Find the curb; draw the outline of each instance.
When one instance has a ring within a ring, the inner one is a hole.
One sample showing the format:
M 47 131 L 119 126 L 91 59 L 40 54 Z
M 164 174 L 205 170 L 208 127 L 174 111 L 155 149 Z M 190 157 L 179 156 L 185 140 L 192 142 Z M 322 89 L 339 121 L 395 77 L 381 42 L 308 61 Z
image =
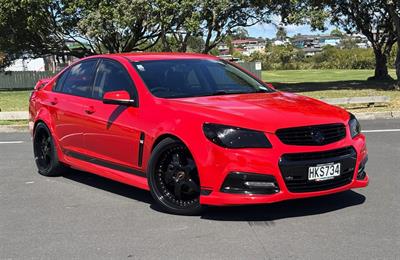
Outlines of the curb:
M 27 111 L 11 111 L 9 112 L 0 112 L 0 120 L 27 120 L 29 117 L 29 112 Z
M 29 130 L 28 126 L 26 125 L 0 125 L 0 133 L 7 133 L 24 132 L 28 132 Z
M 352 113 L 360 120 L 366 120 L 385 119 L 396 119 L 400 118 L 400 111 L 391 111 L 387 112 L 372 112 L 356 113 Z

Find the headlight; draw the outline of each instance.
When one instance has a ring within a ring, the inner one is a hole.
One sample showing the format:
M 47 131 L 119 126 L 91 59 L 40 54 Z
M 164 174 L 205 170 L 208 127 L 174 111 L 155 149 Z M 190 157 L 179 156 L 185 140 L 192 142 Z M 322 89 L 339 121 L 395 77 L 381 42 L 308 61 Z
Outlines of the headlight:
M 359 122 L 354 115 L 350 113 L 349 127 L 350 129 L 351 137 L 353 138 L 357 136 L 357 135 L 361 133 L 361 127 Z
M 203 124 L 203 130 L 206 137 L 212 142 L 220 146 L 227 148 L 270 148 L 273 147 L 263 132 L 236 127 L 230 126 L 207 123 Z

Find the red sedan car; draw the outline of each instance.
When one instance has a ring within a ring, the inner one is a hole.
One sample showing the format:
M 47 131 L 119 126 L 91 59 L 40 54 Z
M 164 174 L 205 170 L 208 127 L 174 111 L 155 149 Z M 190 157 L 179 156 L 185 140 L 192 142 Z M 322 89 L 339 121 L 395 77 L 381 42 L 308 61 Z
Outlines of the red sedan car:
M 53 176 L 61 174 L 70 167 L 86 171 L 150 191 L 157 203 L 169 212 L 177 214 L 198 214 L 203 205 L 237 205 L 275 202 L 290 199 L 319 196 L 367 186 L 368 178 L 364 170 L 367 159 L 366 141 L 356 118 L 344 110 L 307 97 L 277 91 L 238 66 L 209 55 L 160 53 L 101 55 L 83 59 L 65 69 L 46 84 L 35 89 L 30 100 L 30 127 L 33 137 L 35 159 L 40 175 Z

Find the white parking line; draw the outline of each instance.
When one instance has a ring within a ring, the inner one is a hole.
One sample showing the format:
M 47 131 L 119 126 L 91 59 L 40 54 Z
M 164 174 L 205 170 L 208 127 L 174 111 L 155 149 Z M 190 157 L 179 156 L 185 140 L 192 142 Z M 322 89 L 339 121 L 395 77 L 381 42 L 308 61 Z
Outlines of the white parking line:
M 373 133 L 388 132 L 400 132 L 400 129 L 383 129 L 379 130 L 364 130 L 361 132 L 366 133 Z
M 0 144 L 19 144 L 24 143 L 24 141 L 0 141 Z

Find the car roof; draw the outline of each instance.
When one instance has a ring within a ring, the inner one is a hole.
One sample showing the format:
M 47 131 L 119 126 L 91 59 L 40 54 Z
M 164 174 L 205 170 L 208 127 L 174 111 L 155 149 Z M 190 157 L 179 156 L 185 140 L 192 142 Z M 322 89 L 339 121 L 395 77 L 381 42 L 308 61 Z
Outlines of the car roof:
M 219 58 L 217 57 L 205 54 L 192 53 L 188 53 L 160 52 L 138 52 L 134 53 L 128 53 L 110 54 L 106 54 L 91 56 L 91 58 L 98 57 L 116 57 L 114 56 L 124 57 L 129 60 L 132 61 L 139 61 L 156 60 L 160 60 L 183 59 L 203 59 L 218 60 Z

